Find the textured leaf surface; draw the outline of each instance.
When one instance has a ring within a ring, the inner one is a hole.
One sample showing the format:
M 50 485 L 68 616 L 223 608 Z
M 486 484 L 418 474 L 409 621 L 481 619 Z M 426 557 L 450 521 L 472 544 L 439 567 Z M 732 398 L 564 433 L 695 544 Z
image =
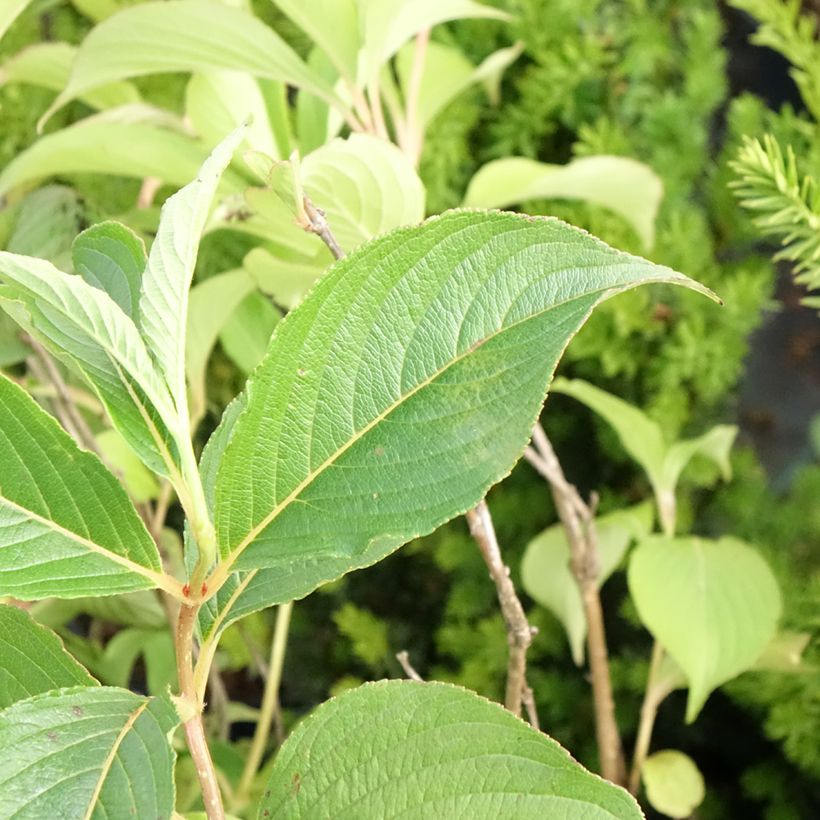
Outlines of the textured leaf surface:
M 92 687 L 97 683 L 84 668 L 66 652 L 58 636 L 48 629 L 35 622 L 29 614 L 18 608 L 0 604 L 0 711 L 16 702 L 53 689 L 76 686 Z
M 72 246 L 72 258 L 74 270 L 86 281 L 108 294 L 128 316 L 137 321 L 141 282 L 146 260 L 145 246 L 141 238 L 124 225 L 110 220 L 92 226 L 78 236 Z
M 55 102 L 52 111 L 90 89 L 116 81 L 144 75 L 165 72 L 191 72 L 221 69 L 237 70 L 304 88 L 327 99 L 334 99 L 333 92 L 274 31 L 246 11 L 211 0 L 171 0 L 167 2 L 147 2 L 121 11 L 94 28 L 80 47 L 68 85 Z
M 490 486 L 506 475 L 522 452 L 562 350 L 598 302 L 619 291 L 651 280 L 697 286 L 680 274 L 617 251 L 558 220 L 458 210 L 377 240 L 336 264 L 276 330 L 265 360 L 253 375 L 220 468 L 215 510 L 218 544 L 223 560 L 216 581 L 232 569 L 274 569 L 257 583 L 271 604 L 302 596 L 320 584 L 355 568 L 368 566 L 412 538 L 428 532 L 474 505 Z
M 156 546 L 121 486 L 95 455 L 80 450 L 68 434 L 19 387 L 0 375 L 0 594 L 26 599 L 112 594 L 162 584 L 160 558 Z
M 562 623 L 567 634 L 575 663 L 580 666 L 583 662 L 587 627 L 583 604 L 577 583 L 570 570 L 570 552 L 565 530 L 562 524 L 556 524 L 544 530 L 527 545 L 521 567 L 522 583 L 528 594 L 540 604 L 548 608 Z M 627 510 L 619 510 L 596 519 L 595 524 L 600 565 L 599 586 L 603 584 L 617 567 L 631 541 L 644 539 L 652 529 L 653 515 L 651 503 L 645 503 Z
M 634 800 L 623 790 L 586 771 L 555 742 L 496 705 L 464 689 L 444 684 L 393 680 L 367 684 L 322 705 L 293 732 L 280 751 L 257 816 L 286 819 L 323 815 L 355 820 L 403 816 L 409 818 L 452 817 L 522 820 L 565 817 L 589 820 L 627 820 L 643 816 Z
M 187 400 L 185 370 L 185 351 L 189 293 L 200 241 L 219 182 L 245 132 L 241 126 L 219 144 L 203 165 L 195 179 L 168 199 L 162 207 L 159 229 L 151 248 L 143 277 L 139 308 L 140 327 L 150 351 L 166 381 L 179 413 L 187 420 Z
M 156 698 L 147 699 L 122 689 L 95 687 L 69 689 L 41 695 L 19 702 L 0 713 L 0 748 L 15 751 L 0 757 L 0 809 L 5 817 L 38 819 L 47 817 L 98 818 L 169 818 L 173 810 L 174 787 L 172 773 L 174 755 L 167 737 L 178 721 L 175 711 L 167 701 Z
M 628 573 L 629 589 L 643 623 L 682 669 L 689 683 L 687 722 L 694 720 L 712 690 L 752 666 L 774 636 L 781 609 L 781 599 L 777 583 L 769 567 L 753 548 L 735 538 L 726 537 L 716 541 L 692 537 L 671 539 L 654 537 L 639 545 L 632 553 Z
M 662 180 L 645 164 L 627 157 L 609 156 L 591 156 L 577 159 L 564 166 L 546 164 L 525 158 L 511 157 L 493 161 L 483 166 L 470 181 L 464 205 L 483 207 L 504 207 L 533 199 L 579 199 L 606 207 L 624 218 L 635 230 L 647 249 L 654 244 L 654 223 L 663 194 Z
M 662 750 L 651 755 L 645 760 L 641 772 L 642 779 L 647 793 L 647 798 L 653 808 L 671 818 L 689 818 L 705 797 L 705 787 L 703 777 L 692 759 L 683 753 L 675 750 Z
M 96 389 L 113 422 L 146 464 L 156 472 L 167 474 L 168 464 L 176 459 L 177 449 L 174 428 L 174 410 L 165 383 L 157 372 L 134 323 L 106 293 L 77 276 L 64 273 L 41 259 L 0 252 L 0 297 L 6 310 L 57 356 L 75 364 Z

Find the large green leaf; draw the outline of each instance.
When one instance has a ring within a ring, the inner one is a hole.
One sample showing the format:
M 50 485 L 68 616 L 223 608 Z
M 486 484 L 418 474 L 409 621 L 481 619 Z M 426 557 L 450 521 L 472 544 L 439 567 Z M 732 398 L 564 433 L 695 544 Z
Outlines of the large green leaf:
M 26 599 L 104 595 L 157 586 L 170 589 L 170 580 L 163 577 L 158 550 L 121 486 L 95 455 L 80 450 L 72 438 L 17 385 L 0 375 L 0 594 Z
M 528 726 L 503 708 L 464 689 L 446 684 L 391 680 L 364 685 L 322 705 L 292 733 L 280 751 L 259 808 L 259 818 L 294 818 L 326 816 L 348 820 L 371 820 L 388 817 L 457 817 L 529 820 L 548 818 L 583 818 L 587 820 L 626 820 L 642 818 L 640 808 L 626 791 L 584 770 L 552 739 Z
M 577 583 L 570 570 L 570 551 L 565 528 L 559 523 L 544 530 L 527 545 L 521 567 L 522 583 L 528 594 L 540 604 L 548 608 L 562 623 L 567 634 L 575 663 L 580 666 L 583 662 L 587 627 L 583 604 Z M 597 550 L 600 562 L 599 586 L 603 584 L 620 563 L 630 543 L 644 538 L 650 533 L 653 522 L 652 504 L 646 502 L 629 509 L 616 511 L 595 520 Z
M 712 460 L 719 468 L 725 480 L 731 478 L 730 451 L 737 434 L 737 427 L 733 425 L 717 425 L 701 436 L 668 444 L 660 426 L 639 409 L 617 397 L 580 379 L 569 380 L 558 378 L 552 386 L 552 391 L 571 396 L 586 405 L 613 427 L 626 451 L 646 472 L 654 491 L 664 532 L 673 534 L 675 518 L 675 491 L 680 475 L 691 459 L 698 455 Z
M 137 178 L 156 177 L 169 184 L 182 185 L 194 177 L 206 153 L 205 147 L 199 142 L 177 131 L 139 122 L 128 123 L 104 120 L 95 117 L 43 137 L 13 159 L 0 174 L 0 196 L 6 195 L 10 190 L 56 175 L 79 173 L 100 173 Z
M 147 2 L 121 11 L 94 28 L 81 45 L 67 86 L 59 96 L 46 116 L 66 103 L 93 88 L 138 76 L 166 72 L 193 72 L 225 69 L 243 71 L 258 77 L 281 81 L 307 90 L 330 101 L 336 100 L 331 88 L 303 62 L 284 40 L 250 13 L 214 0 L 169 0 L 169 2 Z
M 139 308 L 139 324 L 150 351 L 167 383 L 179 414 L 187 422 L 187 399 L 185 369 L 186 330 L 189 292 L 201 238 L 220 179 L 245 133 L 245 127 L 240 127 L 220 143 L 205 162 L 194 180 L 170 197 L 163 205 L 157 235 L 151 247 L 143 276 Z
M 44 260 L 0 252 L 0 299 L 4 308 L 56 355 L 76 365 L 95 388 L 115 425 L 147 465 L 156 472 L 167 475 L 178 458 L 178 434 L 174 409 L 164 381 L 157 372 L 134 323 L 106 293 L 77 276 L 63 273 Z
M 622 290 L 653 280 L 700 287 L 680 274 L 612 249 L 587 234 L 554 219 L 528 218 L 513 214 L 455 211 L 375 240 L 335 265 L 276 330 L 266 358 L 250 379 L 242 412 L 221 462 L 216 492 L 215 522 L 222 561 L 213 581 L 219 583 L 232 569 L 271 569 L 259 579 L 247 574 L 240 584 L 260 595 L 253 607 L 303 596 L 323 582 L 378 561 L 406 541 L 426 533 L 473 506 L 491 486 L 507 474 L 523 450 L 544 399 L 551 374 L 566 344 L 598 303 Z M 220 605 L 234 592 L 222 591 Z
M 75 818 L 168 818 L 172 815 L 174 794 L 173 777 L 174 754 L 169 741 L 169 734 L 179 721 L 169 701 L 157 698 L 148 699 L 122 689 L 95 687 L 65 689 L 36 696 L 0 711 L 0 748 L 14 751 L 0 756 L 0 790 L 3 816 L 18 818 L 70 817 Z
M 629 589 L 643 623 L 683 670 L 689 685 L 686 721 L 694 720 L 712 690 L 752 666 L 774 636 L 781 609 L 781 599 L 777 583 L 767 564 L 753 548 L 735 538 L 725 537 L 715 541 L 692 537 L 675 539 L 654 537 L 639 545 L 632 553 L 628 571 Z
M 66 652 L 59 638 L 50 630 L 36 623 L 29 614 L 18 608 L 0 604 L 0 711 L 16 702 L 53 689 L 75 686 L 95 687 L 96 682 L 84 668 Z
M 647 249 L 654 243 L 654 224 L 663 193 L 662 181 L 646 164 L 626 157 L 601 155 L 577 159 L 564 166 L 547 164 L 526 158 L 510 157 L 490 162 L 483 166 L 471 180 L 465 198 L 465 205 L 483 207 L 504 207 L 533 199 L 579 199 L 603 206 L 618 214 L 632 226 Z

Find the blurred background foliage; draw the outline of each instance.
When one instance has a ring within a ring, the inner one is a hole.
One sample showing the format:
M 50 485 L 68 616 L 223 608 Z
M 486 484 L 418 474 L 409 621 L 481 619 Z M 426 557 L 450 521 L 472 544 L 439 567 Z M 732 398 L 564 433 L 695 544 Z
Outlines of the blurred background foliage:
M 716 484 L 717 472 L 706 462 L 688 473 L 680 489 L 682 529 L 712 537 L 732 533 L 761 547 L 784 589 L 785 628 L 815 635 L 805 654 L 806 664 L 820 664 L 820 466 L 808 422 L 820 409 L 820 327 L 812 311 L 800 307 L 786 269 L 778 265 L 728 188 L 741 137 L 769 132 L 794 149 L 804 172 L 819 168 L 820 139 L 781 56 L 748 43 L 756 24 L 748 13 L 707 0 L 493 0 L 514 22 L 468 21 L 435 28 L 434 39 L 458 46 L 475 64 L 495 50 L 521 40 L 524 53 L 505 73 L 498 106 L 476 87 L 459 98 L 430 126 L 420 166 L 431 214 L 459 204 L 471 175 L 486 161 L 514 154 L 557 164 L 591 154 L 625 154 L 649 164 L 663 179 L 665 191 L 651 258 L 685 272 L 716 290 L 726 303 L 721 311 L 683 289 L 639 289 L 603 305 L 568 350 L 560 373 L 586 379 L 643 408 L 673 434 L 697 434 L 718 421 L 738 422 L 742 431 L 730 484 Z M 502 695 L 508 649 L 494 588 L 462 520 L 370 567 L 327 586 L 295 607 L 282 688 L 285 726 L 331 694 L 378 676 L 402 674 L 394 655 L 405 648 L 422 676 L 457 682 L 496 699 Z M 820 811 L 820 675 L 750 672 L 713 694 L 695 725 L 684 726 L 685 693 L 675 693 L 661 710 L 652 748 L 678 747 L 697 760 L 709 787 L 699 818 L 808 818 Z M 585 493 L 600 492 L 602 512 L 650 497 L 648 485 L 605 424 L 567 397 L 549 399 L 542 422 L 553 440 L 568 477 Z M 562 628 L 550 614 L 525 599 L 538 632 L 528 658 L 542 726 L 587 766 L 596 767 L 591 696 L 583 672 L 573 665 Z M 632 743 L 645 679 L 651 638 L 639 625 L 621 572 L 603 592 L 619 719 L 628 746 Z M 507 562 L 520 589 L 519 566 L 525 543 L 557 518 L 547 488 L 524 462 L 488 498 Z M 227 632 L 220 658 L 225 686 L 233 699 L 257 704 L 274 613 L 256 614 Z M 0 58 L 42 39 L 80 43 L 90 24 L 70 3 L 37 0 L 12 26 L 0 48 Z M 54 95 L 42 89 L 4 84 L 0 89 L 0 168 L 36 138 L 35 123 Z M 60 179 L 79 193 L 79 229 L 104 216 L 127 211 L 137 197 L 139 182 L 93 174 Z M 557 215 L 628 251 L 643 252 L 636 234 L 613 213 L 584 203 L 534 201 L 524 210 Z M 235 232 L 208 235 L 199 262 L 199 278 L 239 265 L 248 247 Z M 241 376 L 218 349 L 210 364 L 209 391 L 214 405 L 222 407 L 241 385 Z M 167 75 L 137 81 L 147 100 L 181 111 L 185 78 Z M 255 1 L 254 10 L 304 55 L 309 45 L 299 31 L 264 0 Z M 48 132 L 90 112 L 76 101 L 55 115 Z M 240 736 L 252 727 L 240 718 L 232 730 Z

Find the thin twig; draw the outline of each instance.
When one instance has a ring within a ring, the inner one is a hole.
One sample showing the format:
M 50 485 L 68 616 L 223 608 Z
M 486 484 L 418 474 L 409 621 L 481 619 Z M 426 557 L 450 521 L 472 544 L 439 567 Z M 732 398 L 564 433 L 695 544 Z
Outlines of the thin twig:
M 527 686 L 526 677 L 526 654 L 535 631 L 530 625 L 510 577 L 509 569 L 503 562 L 492 520 L 486 502 L 482 500 L 476 507 L 466 513 L 471 534 L 477 543 L 496 587 L 497 594 L 506 627 L 509 650 L 505 706 L 516 715 L 520 716 Z
M 615 783 L 626 784 L 626 770 L 620 735 L 616 720 L 603 616 L 598 587 L 600 564 L 594 520 L 594 504 L 585 503 L 575 487 L 567 481 L 550 441 L 540 425 L 536 424 L 533 430 L 533 446 L 526 449 L 525 457 L 549 483 L 558 513 L 566 532 L 570 550 L 570 567 L 580 591 L 587 623 L 587 644 L 594 704 L 597 740 L 603 777 Z
M 425 28 L 419 32 L 416 38 L 410 77 L 408 83 L 405 105 L 406 115 L 406 125 L 404 133 L 404 143 L 401 147 L 416 167 L 420 158 L 422 146 L 422 130 L 418 122 L 418 105 L 424 71 L 427 50 L 430 38 L 430 28 Z
M 424 682 L 424 680 L 415 669 L 412 665 L 409 659 L 409 655 L 406 650 L 402 650 L 395 655 L 405 674 L 409 679 L 419 682 Z
M 335 239 L 326 218 L 324 211 L 319 208 L 305 195 L 303 201 L 305 214 L 308 221 L 301 226 L 307 231 L 315 234 L 319 236 L 329 249 L 336 260 L 341 259 L 345 254 Z

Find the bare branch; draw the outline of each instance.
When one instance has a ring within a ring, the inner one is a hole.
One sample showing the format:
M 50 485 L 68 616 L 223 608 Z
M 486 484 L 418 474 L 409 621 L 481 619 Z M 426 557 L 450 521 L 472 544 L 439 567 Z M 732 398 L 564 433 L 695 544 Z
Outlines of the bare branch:
M 423 679 L 414 668 L 410 662 L 408 653 L 405 649 L 395 654 L 396 658 L 409 679 L 419 682 L 423 682 Z
M 307 224 L 301 226 L 307 231 L 318 235 L 329 249 L 336 260 L 341 259 L 345 254 L 333 235 L 325 215 L 324 211 L 319 208 L 305 195 L 303 199 L 304 210 L 308 220 Z
M 587 623 L 587 644 L 596 722 L 596 735 L 603 777 L 615 783 L 626 784 L 626 770 L 621 740 L 616 720 L 603 616 L 598 587 L 600 564 L 594 520 L 594 501 L 590 504 L 585 503 L 575 487 L 567 481 L 557 457 L 548 438 L 540 425 L 536 424 L 533 430 L 533 446 L 527 449 L 524 456 L 549 483 L 558 513 L 566 532 L 570 550 L 570 568 L 580 590 Z
M 526 615 L 510 578 L 509 568 L 504 564 L 489 510 L 485 501 L 481 501 L 476 507 L 466 513 L 471 534 L 477 543 L 496 587 L 497 594 L 507 631 L 509 651 L 505 706 L 520 717 L 525 694 L 531 699 L 531 692 L 526 681 L 526 653 L 535 631 L 528 623 Z

